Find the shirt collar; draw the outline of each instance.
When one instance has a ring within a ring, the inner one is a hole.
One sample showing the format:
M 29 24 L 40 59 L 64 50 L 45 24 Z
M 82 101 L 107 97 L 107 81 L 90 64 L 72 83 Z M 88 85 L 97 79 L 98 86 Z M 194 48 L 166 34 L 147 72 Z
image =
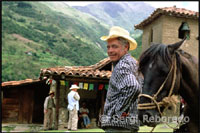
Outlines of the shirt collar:
M 128 53 L 124 55 L 117 61 L 113 62 L 113 66 L 115 67 L 120 60 L 122 60 L 128 56 L 132 56 Z

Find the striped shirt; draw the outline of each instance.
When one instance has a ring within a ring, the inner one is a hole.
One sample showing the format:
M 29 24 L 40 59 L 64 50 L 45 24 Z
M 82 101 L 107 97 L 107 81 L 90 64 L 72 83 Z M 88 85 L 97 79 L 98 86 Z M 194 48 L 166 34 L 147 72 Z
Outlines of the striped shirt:
M 129 53 L 122 56 L 120 60 L 114 64 L 114 69 L 113 71 L 109 82 L 109 86 L 106 98 L 106 102 L 105 102 L 103 115 L 99 118 L 101 118 L 101 124 L 102 128 L 108 126 L 121 127 L 129 129 L 139 129 L 138 114 L 137 106 L 138 104 L 138 95 L 140 94 L 142 87 L 143 82 L 143 78 L 139 77 L 137 71 L 138 65 L 137 67 L 137 62 Z M 121 117 L 123 112 L 129 113 L 129 115 L 125 117 Z

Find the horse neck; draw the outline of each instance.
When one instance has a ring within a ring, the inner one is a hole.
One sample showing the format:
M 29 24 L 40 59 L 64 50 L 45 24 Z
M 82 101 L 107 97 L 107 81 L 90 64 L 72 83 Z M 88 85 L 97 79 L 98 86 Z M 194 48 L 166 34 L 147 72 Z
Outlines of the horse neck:
M 190 59 L 187 58 L 182 55 L 180 55 L 179 65 L 180 69 L 179 68 L 180 74 L 180 87 L 179 92 L 180 94 L 186 102 L 187 104 L 193 108 L 196 108 L 197 104 L 198 105 L 199 93 L 198 78 L 199 80 L 198 73 L 198 64 L 193 61 L 192 58 Z

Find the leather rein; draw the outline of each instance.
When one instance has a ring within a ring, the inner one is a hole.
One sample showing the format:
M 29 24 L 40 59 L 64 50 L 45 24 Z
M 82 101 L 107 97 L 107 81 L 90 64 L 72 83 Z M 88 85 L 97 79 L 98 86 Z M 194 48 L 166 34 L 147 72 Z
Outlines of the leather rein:
M 162 106 L 166 107 L 166 103 L 163 100 L 159 102 L 157 102 L 157 97 L 158 95 L 161 91 L 166 83 L 167 79 L 168 80 L 170 73 L 172 73 L 173 67 L 174 69 L 173 74 L 173 78 L 170 90 L 168 96 L 167 96 L 168 98 L 172 96 L 172 93 L 174 89 L 176 77 L 176 68 L 177 70 L 176 61 L 176 57 L 175 59 L 166 78 L 156 93 L 157 94 L 155 94 L 152 96 L 151 96 L 147 94 L 141 94 L 140 93 L 139 98 L 143 96 L 144 97 L 146 97 L 152 100 L 154 102 L 152 103 L 146 103 L 138 104 L 138 109 L 141 110 L 152 109 L 157 108 L 161 116 L 162 116 L 162 114 L 160 110 L 161 105 Z M 165 96 L 163 99 L 166 98 Z

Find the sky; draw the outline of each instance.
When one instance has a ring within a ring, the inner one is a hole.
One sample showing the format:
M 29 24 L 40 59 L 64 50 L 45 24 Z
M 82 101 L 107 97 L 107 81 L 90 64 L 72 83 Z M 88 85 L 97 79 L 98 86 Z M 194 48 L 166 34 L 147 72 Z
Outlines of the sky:
M 177 8 L 183 8 L 194 11 L 199 12 L 199 2 L 197 1 L 149 1 L 151 2 L 147 1 L 149 2 L 144 2 L 147 3 L 156 8 L 165 7 L 171 7 L 175 5 L 176 5 Z M 73 6 L 84 6 L 88 4 L 95 3 L 104 2 L 102 1 L 81 1 L 83 2 L 77 1 L 76 2 L 74 1 L 70 2 L 72 1 L 68 2 L 66 2 L 68 5 Z M 117 1 L 115 2 L 120 2 L 121 1 Z M 132 1 L 128 1 L 126 2 L 130 2 Z M 114 2 L 116 1 L 112 1 Z M 123 2 L 125 2 L 124 0 Z M 139 0 L 138 2 L 140 2 Z

